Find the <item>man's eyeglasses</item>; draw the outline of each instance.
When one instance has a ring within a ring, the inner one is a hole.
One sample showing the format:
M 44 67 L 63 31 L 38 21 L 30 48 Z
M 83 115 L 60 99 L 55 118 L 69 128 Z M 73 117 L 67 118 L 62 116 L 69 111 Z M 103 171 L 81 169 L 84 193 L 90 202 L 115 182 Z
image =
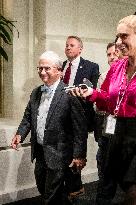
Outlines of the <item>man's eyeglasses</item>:
M 51 70 L 51 67 L 45 66 L 47 67 L 43 66 L 37 66 L 37 68 L 38 72 L 42 72 L 44 69 L 44 71 L 48 71 Z

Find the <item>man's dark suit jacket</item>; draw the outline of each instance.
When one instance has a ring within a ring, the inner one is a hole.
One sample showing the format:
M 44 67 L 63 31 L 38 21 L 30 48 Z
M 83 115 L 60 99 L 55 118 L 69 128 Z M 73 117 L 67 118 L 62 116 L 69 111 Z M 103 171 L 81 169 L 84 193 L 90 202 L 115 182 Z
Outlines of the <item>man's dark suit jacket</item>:
M 83 83 L 83 79 L 86 78 L 93 84 L 94 88 L 96 88 L 99 76 L 99 65 L 90 61 L 86 60 L 81 57 L 80 56 L 80 61 L 75 78 L 74 83 L 74 85 L 77 85 Z M 89 102 L 81 101 L 81 103 L 85 111 L 87 120 L 88 131 L 92 131 L 94 130 L 95 116 L 95 112 L 93 107 L 93 103 Z M 63 64 L 63 68 L 64 68 L 67 62 L 66 60 Z
M 62 169 L 70 164 L 73 158 L 86 158 L 87 142 L 87 135 L 86 119 L 81 105 L 79 101 L 76 97 L 71 96 L 64 91 L 64 83 L 61 81 L 58 86 L 53 97 L 49 110 L 47 118 L 45 127 L 45 131 L 43 143 L 44 155 L 46 163 L 49 168 L 58 170 Z M 22 120 L 17 130 L 17 134 L 21 135 L 23 141 L 31 129 L 31 146 L 32 162 L 35 157 L 36 148 L 37 140 L 37 131 L 36 133 L 37 125 L 37 121 L 38 109 L 42 93 L 40 85 L 38 88 L 34 89 L 31 95 Z

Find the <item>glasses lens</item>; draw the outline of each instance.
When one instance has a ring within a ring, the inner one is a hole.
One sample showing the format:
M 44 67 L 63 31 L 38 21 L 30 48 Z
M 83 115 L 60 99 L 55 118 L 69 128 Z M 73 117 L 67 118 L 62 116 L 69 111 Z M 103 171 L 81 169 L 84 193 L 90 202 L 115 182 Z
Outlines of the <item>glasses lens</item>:
M 50 70 L 52 68 L 48 67 L 40 67 L 38 66 L 37 68 L 38 72 L 42 72 L 43 70 L 46 71 Z
M 44 69 L 42 67 L 37 67 L 38 72 L 40 72 Z

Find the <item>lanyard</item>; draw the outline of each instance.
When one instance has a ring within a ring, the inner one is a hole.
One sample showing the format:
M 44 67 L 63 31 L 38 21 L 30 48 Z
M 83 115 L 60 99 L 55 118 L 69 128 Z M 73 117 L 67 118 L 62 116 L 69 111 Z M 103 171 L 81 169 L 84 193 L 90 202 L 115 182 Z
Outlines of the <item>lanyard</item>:
M 130 83 L 136 74 L 136 71 L 135 71 L 131 78 L 125 87 L 124 92 L 122 94 L 121 98 L 120 98 L 122 86 L 124 81 L 126 72 L 124 72 L 124 73 L 121 84 L 120 89 L 118 95 L 116 106 L 114 112 L 114 114 L 116 117 L 119 111 L 119 109 L 124 97 L 128 87 L 130 84 Z

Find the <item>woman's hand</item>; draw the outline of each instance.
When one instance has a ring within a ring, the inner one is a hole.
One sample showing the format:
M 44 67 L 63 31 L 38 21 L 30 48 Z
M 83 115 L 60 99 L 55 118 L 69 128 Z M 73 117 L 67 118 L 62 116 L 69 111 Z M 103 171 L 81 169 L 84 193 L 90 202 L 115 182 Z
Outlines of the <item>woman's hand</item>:
M 74 96 L 79 96 L 77 97 L 85 98 L 93 94 L 93 88 L 89 87 L 85 88 L 87 89 L 83 89 L 80 87 L 75 87 L 75 88 L 70 90 L 70 94 L 72 94 Z

